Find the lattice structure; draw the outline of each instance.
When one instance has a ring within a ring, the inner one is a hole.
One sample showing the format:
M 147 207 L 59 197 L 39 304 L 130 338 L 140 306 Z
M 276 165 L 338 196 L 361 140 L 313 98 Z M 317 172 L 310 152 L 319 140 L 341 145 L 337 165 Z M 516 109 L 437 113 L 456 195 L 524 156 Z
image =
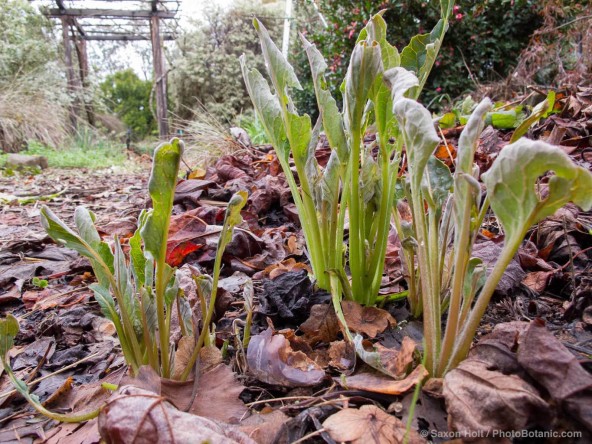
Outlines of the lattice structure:
M 69 90 L 76 96 L 76 91 L 88 84 L 88 59 L 86 45 L 86 41 L 127 41 L 150 40 L 152 45 L 157 119 L 160 137 L 165 139 L 169 134 L 167 110 L 167 93 L 165 61 L 163 54 L 163 40 L 175 40 L 178 27 L 177 14 L 180 8 L 181 0 L 40 0 L 39 3 L 44 14 L 51 19 L 61 24 Z M 78 97 L 71 110 L 72 126 L 76 126 L 77 116 L 83 108 L 90 124 L 94 124 L 94 114 L 90 104 L 83 104 Z M 73 65 L 73 47 L 76 51 L 79 67 L 77 74 Z

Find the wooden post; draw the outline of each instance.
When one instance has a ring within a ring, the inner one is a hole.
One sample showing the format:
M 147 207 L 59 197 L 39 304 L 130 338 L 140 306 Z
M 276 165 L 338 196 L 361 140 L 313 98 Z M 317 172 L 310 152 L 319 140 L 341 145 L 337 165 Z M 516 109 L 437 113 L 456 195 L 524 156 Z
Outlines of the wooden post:
M 87 89 L 89 85 L 88 76 L 89 70 L 87 48 L 86 40 L 82 38 L 76 38 L 76 47 L 79 64 L 79 70 L 80 78 L 83 90 Z M 88 123 L 93 126 L 95 126 L 95 117 L 94 110 L 92 105 L 92 101 L 88 101 L 83 96 L 84 106 L 87 117 Z
M 151 36 L 153 59 L 156 103 L 156 114 L 160 139 L 167 139 L 169 136 L 169 130 L 167 114 L 167 97 L 165 61 L 163 55 L 163 50 L 160 32 L 159 16 L 153 15 L 150 20 Z
M 64 17 L 61 19 L 64 49 L 64 58 L 66 66 L 67 83 L 68 91 L 73 99 L 69 110 L 71 127 L 72 131 L 76 131 L 77 127 L 77 112 L 79 108 L 79 104 L 76 78 L 74 72 L 72 60 L 72 48 L 70 40 L 69 25 L 69 20 Z

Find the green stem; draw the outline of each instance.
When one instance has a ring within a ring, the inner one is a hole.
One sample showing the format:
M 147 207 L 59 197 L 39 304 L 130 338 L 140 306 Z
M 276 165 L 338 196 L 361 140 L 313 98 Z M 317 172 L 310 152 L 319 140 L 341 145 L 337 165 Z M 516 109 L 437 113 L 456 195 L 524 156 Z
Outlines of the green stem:
M 519 247 L 528 229 L 526 229 L 505 244 L 500 256 L 486 282 L 474 306 L 455 343 L 454 349 L 444 368 L 443 374 L 453 368 L 465 358 L 470 348 L 472 341 L 491 298 L 500 280 Z M 529 227 L 533 225 L 530 222 L 524 226 Z
M 349 231 L 350 243 L 349 261 L 352 280 L 352 290 L 356 301 L 360 302 L 364 302 L 363 273 L 363 260 L 364 246 L 362 242 L 360 228 L 361 230 L 360 198 L 359 181 L 360 151 L 361 137 L 360 130 L 352 129 L 352 142 L 349 167 L 351 170 L 351 191 L 349 211 L 350 220 L 349 221 L 350 227 Z

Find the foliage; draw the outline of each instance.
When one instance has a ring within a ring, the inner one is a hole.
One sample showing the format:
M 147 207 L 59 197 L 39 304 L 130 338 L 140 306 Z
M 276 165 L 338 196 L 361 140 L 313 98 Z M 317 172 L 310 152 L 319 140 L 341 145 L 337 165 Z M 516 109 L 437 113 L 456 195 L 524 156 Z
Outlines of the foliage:
M 98 282 L 90 286 L 104 315 L 114 323 L 126 361 L 135 375 L 142 365 L 149 365 L 160 375 L 168 378 L 172 375 L 174 346 L 170 344 L 171 315 L 176 308 L 184 335 L 192 338 L 195 329 L 188 300 L 180 289 L 176 270 L 166 263 L 167 239 L 175 187 L 183 149 L 182 144 L 177 138 L 168 143 L 160 145 L 155 152 L 149 188 L 153 209 L 140 213 L 137 232 L 130 239 L 129 260 L 125 257 L 119 239 L 115 236 L 113 248 L 101 239 L 94 225 L 94 214 L 82 207 L 77 208 L 75 214 L 76 232 L 70 229 L 47 207 L 41 208 L 42 224 L 49 235 L 57 242 L 73 249 L 90 260 Z M 229 204 L 219 244 L 209 307 L 196 349 L 197 354 L 203 343 L 211 321 L 222 252 L 232 236 L 233 227 L 241 221 L 240 210 L 246 201 L 246 193 L 237 193 Z M 186 372 L 191 371 L 194 361 L 188 365 Z
M 47 64 L 56 59 L 55 47 L 49 37 L 49 22 L 45 17 L 37 12 L 26 0 L 0 0 L 0 33 L 2 44 L 0 48 L 0 84 L 13 80 L 17 77 L 39 70 L 39 67 Z
M 403 241 L 407 266 L 413 268 L 417 258 L 417 268 L 412 275 L 410 302 L 415 309 L 419 304 L 423 308 L 426 366 L 433 376 L 441 376 L 465 358 L 482 317 L 498 283 L 531 226 L 571 200 L 585 209 L 592 207 L 592 199 L 587 191 L 592 185 L 592 174 L 585 169 L 574 165 L 561 149 L 544 143 L 521 139 L 505 147 L 483 179 L 487 189 L 487 197 L 482 200 L 478 169 L 473 162 L 479 136 L 492 105 L 487 98 L 474 111 L 460 137 L 454 177 L 445 164 L 432 156 L 439 140 L 428 111 L 419 104 L 408 99 L 395 100 L 394 110 L 400 125 L 409 160 L 408 178 L 398 198 L 399 205 L 405 200 L 410 204 L 413 223 L 405 225 L 398 211 L 394 211 L 397 228 Z M 483 218 L 490 205 L 505 231 L 504 247 L 491 273 L 487 276 L 485 267 L 480 259 L 470 257 Z M 556 174 L 549 180 L 549 195 L 543 199 L 535 190 L 539 177 L 550 170 Z M 443 335 L 441 329 L 441 316 L 448 307 L 448 321 Z
M 192 111 L 204 107 L 216 118 L 222 120 L 231 120 L 244 109 L 250 107 L 248 96 L 245 94 L 238 63 L 230 63 L 244 53 L 260 69 L 264 68 L 263 59 L 256 41 L 256 34 L 250 24 L 251 18 L 259 9 L 255 9 L 251 6 L 240 5 L 226 11 L 214 7 L 204 13 L 204 23 L 195 23 L 196 29 L 180 36 L 176 41 L 178 48 L 174 54 L 175 66 L 170 75 L 171 94 L 174 104 L 175 114 L 186 121 L 192 118 Z M 273 35 L 281 22 L 272 10 L 264 10 L 263 22 Z
M 247 68 L 245 58 L 241 58 L 244 79 L 255 109 L 274 147 L 286 176 L 301 219 L 315 277 L 320 287 L 331 290 L 337 311 L 342 290 L 346 297 L 368 305 L 375 304 L 382 276 L 392 204 L 402 145 L 400 137 L 394 142 L 398 129 L 393 115 L 390 88 L 399 96 L 407 95 L 417 97 L 426 81 L 447 28 L 447 20 L 452 8 L 452 2 L 442 0 L 442 18 L 431 33 L 414 37 L 409 45 L 400 53 L 386 41 L 386 25 L 381 13 L 374 15 L 358 37 L 343 85 L 344 108 L 341 114 L 325 82 L 325 73 L 328 67 L 319 51 L 303 37 L 304 44 L 311 68 L 320 117 L 313 129 L 309 115 L 299 115 L 290 96 L 290 90 L 301 87 L 293 69 L 275 45 L 262 23 L 255 21 L 275 95 L 258 70 Z M 314 153 L 322 126 L 333 151 L 324 170 L 317 163 Z M 343 242 L 346 207 L 349 212 L 349 267 L 351 271 L 351 284 L 345 276 Z M 375 125 L 377 133 L 376 146 L 363 146 L 363 136 L 370 125 Z M 288 160 L 292 154 L 300 183 L 299 187 Z M 400 65 L 415 69 L 418 77 L 412 77 Z M 378 159 L 374 159 L 372 153 L 378 147 Z
M 503 78 L 516 63 L 520 50 L 526 46 L 529 36 L 541 23 L 539 13 L 541 9 L 540 2 L 533 0 L 458 0 L 450 20 L 450 29 L 425 90 L 424 102 L 428 102 L 445 92 L 453 98 L 473 89 L 477 83 Z M 357 33 L 378 10 L 385 9 L 384 19 L 388 25 L 387 40 L 400 50 L 413 35 L 426 33 L 435 26 L 439 18 L 438 2 L 419 0 L 395 0 L 377 1 L 367 0 L 354 4 L 341 0 L 324 0 L 320 2 L 320 11 L 329 25 L 326 29 L 316 20 L 308 20 L 303 26 L 308 39 L 324 49 L 328 59 L 329 68 L 327 81 L 334 96 L 339 98 L 338 89 L 347 69 L 346 61 L 354 46 Z M 310 99 L 313 95 L 311 78 L 301 78 L 305 93 L 298 98 L 306 110 L 310 110 Z M 305 72 L 306 63 L 302 55 L 297 55 L 295 62 L 299 76 Z
M 141 80 L 132 69 L 127 69 L 110 75 L 102 82 L 100 86 L 104 101 L 107 107 L 120 117 L 125 124 L 131 129 L 133 137 L 137 139 L 141 139 L 153 133 L 156 129 L 156 122 L 150 109 L 150 99 L 152 84 L 150 81 Z

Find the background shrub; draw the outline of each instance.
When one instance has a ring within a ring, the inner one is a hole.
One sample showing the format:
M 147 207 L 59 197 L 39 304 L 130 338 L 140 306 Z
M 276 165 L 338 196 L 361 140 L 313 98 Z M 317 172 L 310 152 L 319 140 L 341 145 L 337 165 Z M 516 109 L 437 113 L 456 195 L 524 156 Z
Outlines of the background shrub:
M 426 103 L 444 93 L 454 98 L 474 89 L 479 83 L 503 79 L 516 64 L 520 52 L 526 45 L 532 32 L 541 25 L 541 2 L 534 0 L 457 0 L 455 10 L 450 21 L 450 28 L 444 40 L 440 54 L 425 87 L 422 100 Z M 319 0 L 319 7 L 329 27 L 324 28 L 319 20 L 302 21 L 302 27 L 308 39 L 317 44 L 326 57 L 331 72 L 328 78 L 335 97 L 341 99 L 338 89 L 344 76 L 357 35 L 372 15 L 382 9 L 387 9 L 384 17 L 388 27 L 388 40 L 400 50 L 407 45 L 411 37 L 417 34 L 430 32 L 439 18 L 440 11 L 439 2 L 423 0 L 362 1 L 354 3 L 343 0 Z M 305 55 L 299 53 L 294 61 L 298 64 L 299 76 L 307 76 L 305 91 L 299 95 L 300 108 L 312 111 L 312 87 Z
M 152 87 L 152 83 L 147 80 L 141 80 L 132 69 L 128 69 L 109 75 L 101 84 L 101 89 L 105 105 L 123 121 L 132 132 L 132 136 L 137 140 L 146 137 L 156 130 L 156 123 L 150 108 L 150 96 Z

